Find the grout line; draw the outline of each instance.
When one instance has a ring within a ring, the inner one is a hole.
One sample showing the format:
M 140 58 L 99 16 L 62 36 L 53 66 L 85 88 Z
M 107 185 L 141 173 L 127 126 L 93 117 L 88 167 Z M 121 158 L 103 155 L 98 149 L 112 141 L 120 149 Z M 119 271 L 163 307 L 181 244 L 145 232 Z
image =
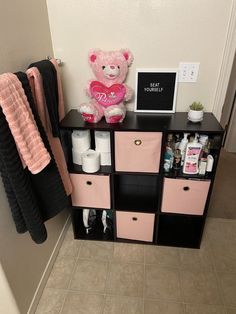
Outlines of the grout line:
M 105 281 L 104 290 L 105 295 L 106 293 L 107 288 L 109 277 L 110 277 L 111 269 L 111 261 L 106 262 L 108 263 L 107 270 L 107 275 Z
M 183 314 L 187 313 L 186 312 L 186 307 L 184 301 L 184 293 L 182 285 L 181 274 L 182 270 L 181 265 L 181 256 L 180 251 L 182 250 L 177 250 L 177 252 L 179 263 L 177 267 L 178 271 L 179 283 L 180 299 L 180 302 L 179 303 L 183 305 L 183 309 L 184 313 Z
M 143 264 L 144 266 L 143 282 L 143 314 L 145 313 L 145 292 L 146 276 L 146 246 L 143 246 L 144 262 Z
M 80 244 L 77 255 L 75 258 L 75 264 L 72 272 L 70 278 L 67 288 L 68 291 L 69 288 L 71 283 L 77 267 L 77 263 L 79 259 L 79 254 L 81 250 L 83 244 L 81 242 L 81 246 Z
M 68 292 L 69 291 L 65 290 L 65 296 L 61 306 L 60 310 L 58 314 L 61 314 L 65 304 L 66 299 L 67 299 Z
M 69 288 L 72 281 L 72 279 L 75 273 L 77 267 L 77 263 L 79 255 L 80 249 L 81 251 L 82 244 L 83 243 L 81 243 L 78 250 L 77 255 L 75 258 L 75 263 L 74 267 L 70 276 L 70 279 L 67 286 L 67 289 L 65 289 L 66 291 L 66 296 L 63 303 L 60 311 L 59 314 L 61 314 L 65 304 L 65 302 L 69 292 Z
M 217 287 L 219 291 L 221 302 L 223 306 L 223 307 L 227 307 L 226 306 L 223 294 L 223 289 L 221 285 L 217 270 L 214 260 L 214 255 L 212 246 L 212 242 L 209 238 L 208 236 L 209 244 L 209 248 L 208 248 L 210 255 L 213 266 L 213 270 L 212 271 L 215 275 L 217 283 Z
M 143 263 L 128 261 L 122 261 L 116 260 L 112 261 L 108 261 L 105 259 L 101 259 L 94 257 L 95 258 L 85 257 L 79 257 L 79 260 L 87 260 L 91 261 L 104 262 L 110 263 L 111 262 L 115 263 L 128 264 L 143 265 Z M 74 257 L 75 259 L 75 256 L 69 255 L 62 255 L 63 257 L 67 256 L 70 257 Z M 159 265 L 153 264 L 146 264 L 149 265 L 154 265 L 158 266 Z M 164 265 L 163 267 L 165 267 Z
M 215 268 L 214 266 L 214 271 L 213 271 L 216 277 L 217 285 L 219 291 L 221 302 L 222 300 L 222 304 L 225 308 L 226 306 L 224 298 L 223 289 L 221 285 L 219 277 L 217 271 L 216 272 Z
M 166 265 L 157 263 L 146 263 L 147 266 L 155 266 L 158 270 L 159 268 L 162 269 L 171 269 L 180 270 L 179 266 L 170 265 Z
M 55 290 L 59 290 L 63 292 L 68 292 L 81 294 L 92 295 L 96 294 L 97 295 L 107 295 L 103 292 L 91 291 L 84 290 L 70 289 L 71 288 L 67 289 L 52 288 L 48 288 L 46 289 Z
M 182 275 L 181 273 L 182 271 L 179 267 L 178 272 L 179 281 L 178 279 L 179 283 L 180 298 L 180 303 L 184 304 L 184 292 L 182 286 L 181 274 Z
M 103 305 L 101 309 L 101 314 L 104 314 L 105 310 L 106 302 L 106 295 L 104 292 L 103 297 L 104 295 L 103 301 Z

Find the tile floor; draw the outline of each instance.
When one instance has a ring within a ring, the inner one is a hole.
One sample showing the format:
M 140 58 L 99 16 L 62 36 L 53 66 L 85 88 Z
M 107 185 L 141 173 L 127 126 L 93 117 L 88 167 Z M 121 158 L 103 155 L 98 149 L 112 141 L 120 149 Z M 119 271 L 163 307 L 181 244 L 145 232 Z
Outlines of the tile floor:
M 134 244 L 112 243 L 73 240 L 73 236 L 71 227 L 68 231 L 43 293 L 36 312 L 38 314 L 166 314 L 236 314 L 236 220 L 230 220 L 218 218 L 208 218 L 201 248 L 197 250 Z

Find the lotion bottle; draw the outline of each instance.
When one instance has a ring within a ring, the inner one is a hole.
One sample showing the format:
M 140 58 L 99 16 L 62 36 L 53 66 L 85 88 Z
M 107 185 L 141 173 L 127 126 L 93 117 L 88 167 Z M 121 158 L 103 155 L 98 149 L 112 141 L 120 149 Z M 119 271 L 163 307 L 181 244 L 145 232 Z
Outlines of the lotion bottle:
M 193 142 L 188 143 L 186 149 L 185 158 L 183 168 L 183 173 L 188 174 L 197 174 L 199 171 L 198 166 L 199 158 L 202 148 L 202 144 L 198 142 L 198 135 L 196 132 Z

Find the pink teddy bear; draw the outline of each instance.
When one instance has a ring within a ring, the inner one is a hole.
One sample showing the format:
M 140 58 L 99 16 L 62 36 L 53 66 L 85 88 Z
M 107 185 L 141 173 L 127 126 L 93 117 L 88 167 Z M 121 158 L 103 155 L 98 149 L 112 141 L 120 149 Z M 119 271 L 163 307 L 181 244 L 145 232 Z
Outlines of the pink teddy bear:
M 91 99 L 89 103 L 80 104 L 79 110 L 84 120 L 91 123 L 96 123 L 101 120 L 104 115 L 107 123 L 115 123 L 122 122 L 125 116 L 126 110 L 123 102 L 129 101 L 132 98 L 133 92 L 128 86 L 123 83 L 127 75 L 129 66 L 133 60 L 133 55 L 128 49 L 121 49 L 123 50 L 106 52 L 99 50 L 92 50 L 89 54 L 89 63 L 97 80 L 90 80 L 87 85 L 86 92 Z

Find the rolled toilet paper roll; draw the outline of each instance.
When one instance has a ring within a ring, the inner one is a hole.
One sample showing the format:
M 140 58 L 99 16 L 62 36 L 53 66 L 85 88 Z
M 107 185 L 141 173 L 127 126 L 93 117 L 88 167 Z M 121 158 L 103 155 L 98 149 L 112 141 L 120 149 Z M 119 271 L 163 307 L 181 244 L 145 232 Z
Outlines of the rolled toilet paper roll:
M 98 171 L 100 167 L 100 153 L 93 150 L 88 150 L 82 154 L 82 170 L 85 172 L 89 173 L 93 173 Z
M 74 164 L 82 165 L 82 155 L 83 153 L 77 151 L 72 148 L 72 159 Z
M 90 148 L 90 131 L 88 130 L 74 130 L 72 133 L 72 146 L 74 150 L 81 153 L 84 152 Z
M 101 165 L 105 165 L 110 166 L 111 164 L 111 153 L 109 152 L 100 152 L 100 163 Z
M 96 151 L 101 152 L 109 152 L 111 151 L 110 144 L 110 132 L 102 131 L 95 131 L 95 145 Z

